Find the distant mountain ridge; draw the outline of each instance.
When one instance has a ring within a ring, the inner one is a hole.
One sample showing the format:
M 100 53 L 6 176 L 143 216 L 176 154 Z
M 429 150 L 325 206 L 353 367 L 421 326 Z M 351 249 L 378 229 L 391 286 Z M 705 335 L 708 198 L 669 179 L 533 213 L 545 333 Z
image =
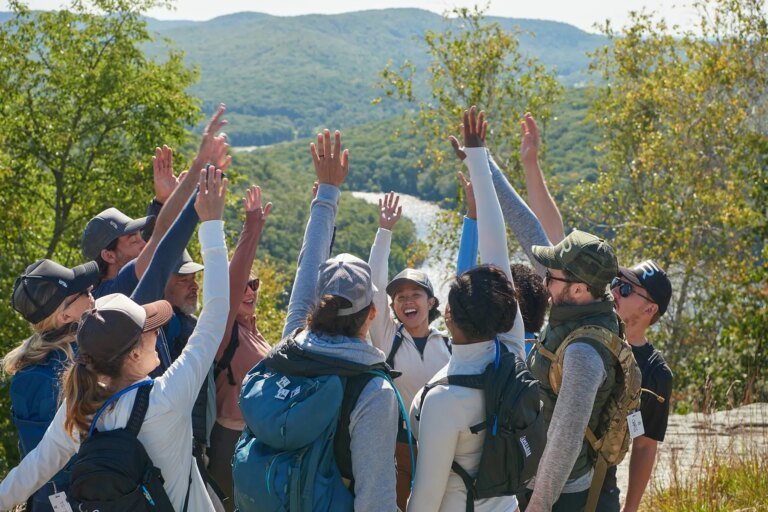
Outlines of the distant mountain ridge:
M 159 37 L 146 49 L 150 55 L 161 56 L 167 52 L 166 39 L 176 48 L 184 50 L 188 64 L 200 67 L 200 80 L 190 91 L 201 98 L 204 110 L 209 113 L 219 101 L 227 104 L 232 127 L 229 134 L 234 144 L 242 146 L 264 145 L 306 137 L 322 126 L 345 126 L 366 124 L 391 117 L 402 112 L 405 106 L 390 101 L 374 106 L 370 102 L 381 93 L 374 88 L 380 71 L 390 61 L 396 67 L 408 58 L 421 73 L 429 63 L 423 36 L 427 30 L 440 31 L 446 27 L 444 17 L 425 10 L 409 8 L 359 11 L 341 14 L 282 17 L 253 12 L 231 14 L 204 21 L 147 19 L 148 28 Z M 584 83 L 588 78 L 588 53 L 607 43 L 605 36 L 588 33 L 568 24 L 551 21 L 490 17 L 488 21 L 498 23 L 507 30 L 520 29 L 520 51 L 555 69 L 561 82 L 566 85 Z M 426 76 L 417 72 L 417 90 L 426 91 Z M 0 13 L 0 23 L 8 18 L 11 13 Z

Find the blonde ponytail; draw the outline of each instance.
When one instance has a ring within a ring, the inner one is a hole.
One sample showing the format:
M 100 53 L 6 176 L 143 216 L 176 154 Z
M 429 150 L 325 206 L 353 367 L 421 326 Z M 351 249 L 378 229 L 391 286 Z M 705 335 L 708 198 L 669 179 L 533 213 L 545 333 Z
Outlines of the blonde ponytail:
M 32 325 L 33 334 L 10 352 L 2 359 L 2 367 L 7 375 L 12 376 L 26 367 L 38 364 L 44 361 L 52 351 L 61 350 L 65 352 L 68 361 L 72 361 L 74 356 L 71 344 L 75 341 L 75 333 L 66 329 L 55 339 L 46 339 L 43 334 L 57 330 L 56 318 L 63 305 L 42 321 Z

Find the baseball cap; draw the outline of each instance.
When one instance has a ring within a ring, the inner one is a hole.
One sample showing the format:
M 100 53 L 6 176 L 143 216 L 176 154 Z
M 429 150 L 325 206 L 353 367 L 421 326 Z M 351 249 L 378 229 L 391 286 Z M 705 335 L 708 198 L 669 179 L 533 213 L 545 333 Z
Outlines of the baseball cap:
M 666 311 L 672 295 L 672 285 L 665 271 L 658 266 L 653 260 L 646 260 L 630 268 L 620 268 L 620 274 L 632 283 L 645 289 L 650 297 L 659 307 L 659 316 L 662 316 Z
M 12 296 L 12 307 L 31 323 L 37 323 L 45 319 L 55 311 L 67 296 L 81 292 L 98 283 L 100 275 L 97 263 L 92 261 L 69 269 L 49 259 L 41 259 L 28 266 L 24 272 L 15 280 Z
M 154 223 L 155 217 L 151 216 L 138 219 L 132 219 L 115 208 L 108 208 L 90 220 L 87 224 L 81 240 L 82 251 L 86 258 L 94 260 L 100 255 L 102 250 L 108 246 L 112 241 L 121 236 L 134 233 L 144 228 L 150 223 Z
M 406 268 L 393 278 L 388 284 L 386 288 L 386 293 L 392 297 L 400 285 L 407 282 L 415 284 L 425 289 L 429 297 L 434 297 L 434 292 L 433 287 L 425 272 L 410 268 Z
M 569 271 L 581 281 L 596 289 L 604 289 L 618 273 L 618 265 L 616 256 L 610 244 L 594 235 L 579 230 L 575 230 L 554 246 L 532 246 L 532 253 L 535 259 L 547 268 Z
M 144 305 L 139 305 L 127 296 L 117 293 L 104 296 L 96 300 L 95 307 L 82 316 L 76 336 L 79 350 L 94 359 L 106 362 L 112 361 L 133 347 L 142 333 L 154 330 L 164 325 L 172 318 L 173 311 L 169 302 L 161 300 Z
M 371 278 L 371 269 L 366 262 L 350 254 L 343 253 L 325 261 L 320 266 L 317 282 L 317 292 L 319 296 L 330 295 L 341 297 L 349 301 L 352 306 L 338 310 L 338 316 L 347 316 L 358 312 L 371 304 L 376 290 Z
M 185 249 L 182 254 L 179 264 L 173 273 L 184 275 L 191 274 L 204 270 L 204 265 L 194 262 L 189 252 Z

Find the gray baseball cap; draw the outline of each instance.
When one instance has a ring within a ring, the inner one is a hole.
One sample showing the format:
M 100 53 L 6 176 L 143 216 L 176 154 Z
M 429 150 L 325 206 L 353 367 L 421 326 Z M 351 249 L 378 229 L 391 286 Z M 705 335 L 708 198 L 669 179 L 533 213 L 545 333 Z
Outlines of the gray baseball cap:
M 104 296 L 96 300 L 94 309 L 88 311 L 82 316 L 77 333 L 77 342 L 80 351 L 96 360 L 107 362 L 113 361 L 135 345 L 142 333 L 152 331 L 166 324 L 173 315 L 173 309 L 169 302 L 162 300 L 143 305 L 139 305 L 127 296 L 117 293 Z
M 194 261 L 188 251 L 185 249 L 183 253 L 178 266 L 173 273 L 185 275 L 189 274 L 193 274 L 203 270 L 204 266 Z
M 95 260 L 112 241 L 121 236 L 134 233 L 145 228 L 146 224 L 154 223 L 155 217 L 151 216 L 138 219 L 132 219 L 115 208 L 108 208 L 90 220 L 87 224 L 81 240 L 81 247 L 86 259 Z
M 434 292 L 433 287 L 426 273 L 420 270 L 409 268 L 407 268 L 402 271 L 390 281 L 386 288 L 387 294 L 392 298 L 402 283 L 411 283 L 422 287 L 427 293 L 430 298 L 434 296 Z
M 320 266 L 317 282 L 317 296 L 330 295 L 341 297 L 349 301 L 353 305 L 339 310 L 338 316 L 347 316 L 359 312 L 372 303 L 374 294 L 377 290 L 371 279 L 371 269 L 366 262 L 350 254 L 343 253 L 325 261 Z

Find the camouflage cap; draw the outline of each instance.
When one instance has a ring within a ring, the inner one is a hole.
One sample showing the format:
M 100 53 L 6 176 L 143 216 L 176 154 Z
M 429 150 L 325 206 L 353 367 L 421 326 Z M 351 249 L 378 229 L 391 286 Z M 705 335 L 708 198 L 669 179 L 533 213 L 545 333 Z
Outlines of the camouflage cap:
M 605 288 L 618 273 L 618 262 L 612 247 L 605 241 L 591 234 L 579 230 L 575 230 L 555 246 L 532 246 L 533 257 L 540 263 L 549 269 L 567 270 L 578 279 L 596 289 L 601 290 Z

